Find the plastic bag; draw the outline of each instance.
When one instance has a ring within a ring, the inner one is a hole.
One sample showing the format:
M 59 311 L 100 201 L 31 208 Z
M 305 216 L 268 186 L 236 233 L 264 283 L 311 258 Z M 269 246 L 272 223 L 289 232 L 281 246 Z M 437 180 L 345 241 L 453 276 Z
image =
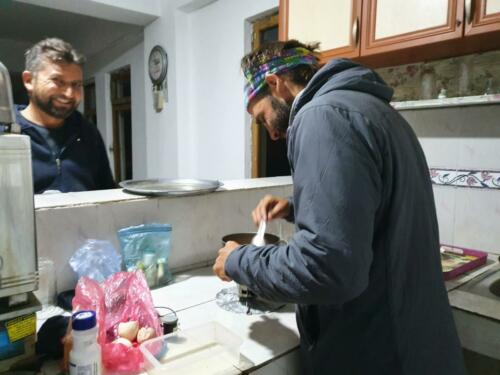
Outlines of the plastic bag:
M 96 311 L 98 323 L 98 342 L 101 347 L 103 366 L 109 371 L 128 374 L 138 372 L 141 368 L 143 361 L 143 356 L 138 346 L 127 347 L 123 345 L 111 343 L 117 338 L 117 327 L 119 323 L 133 320 L 138 321 L 140 327 L 152 327 L 155 331 L 156 336 L 162 336 L 161 324 L 154 306 L 151 294 L 143 273 L 139 271 L 132 272 L 120 272 L 113 275 L 104 282 L 100 284 L 90 278 L 82 277 L 77 284 L 73 301 L 73 311 L 82 310 L 92 310 Z
M 79 278 L 85 276 L 90 278 L 98 282 L 102 282 L 111 275 L 121 270 L 121 257 L 110 242 L 100 240 L 90 239 L 85 242 L 85 244 L 76 251 L 70 259 L 69 263 L 73 270 L 77 273 Z
M 159 224 L 155 223 L 129 227 L 118 230 L 118 237 L 121 248 L 125 270 L 130 271 L 137 269 L 143 270 L 149 287 L 153 287 L 165 285 L 173 278 L 168 267 L 168 260 L 170 253 L 171 243 L 170 245 L 172 226 L 169 224 Z

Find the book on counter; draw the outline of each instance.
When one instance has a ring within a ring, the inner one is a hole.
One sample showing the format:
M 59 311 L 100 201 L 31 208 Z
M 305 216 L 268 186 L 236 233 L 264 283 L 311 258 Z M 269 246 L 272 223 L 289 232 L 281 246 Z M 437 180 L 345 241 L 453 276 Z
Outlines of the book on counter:
M 443 270 L 444 279 L 447 280 L 453 279 L 459 275 L 476 268 L 486 263 L 487 257 L 487 253 L 482 251 L 446 245 L 441 245 L 440 249 L 442 270 Z

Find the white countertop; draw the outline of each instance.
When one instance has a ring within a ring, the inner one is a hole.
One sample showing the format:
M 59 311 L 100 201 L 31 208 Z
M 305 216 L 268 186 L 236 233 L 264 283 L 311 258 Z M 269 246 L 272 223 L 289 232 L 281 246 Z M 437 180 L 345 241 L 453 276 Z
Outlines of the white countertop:
M 263 365 L 299 346 L 299 335 L 295 318 L 295 310 L 293 305 L 287 305 L 274 312 L 257 315 L 240 314 L 227 311 L 219 307 L 215 301 L 216 295 L 221 289 L 237 286 L 234 282 L 227 283 L 222 281 L 213 275 L 211 267 L 207 267 L 178 274 L 173 284 L 152 291 L 153 300 L 156 306 L 166 306 L 176 310 L 178 317 L 180 330 L 196 327 L 212 321 L 220 324 L 244 341 L 240 349 L 240 354 L 252 363 L 246 370 Z
M 175 310 L 178 317 L 179 330 L 185 330 L 211 322 L 217 322 L 243 341 L 239 352 L 249 362 L 245 361 L 246 367 L 241 370 L 247 370 L 264 365 L 281 356 L 299 347 L 299 335 L 296 323 L 294 305 L 287 305 L 274 312 L 257 315 L 240 314 L 227 311 L 219 307 L 215 302 L 216 294 L 222 289 L 237 285 L 233 282 L 224 282 L 213 275 L 211 267 L 205 267 L 175 275 L 175 282 L 164 287 L 152 291 L 152 295 L 155 306 L 166 306 Z M 46 364 L 45 369 L 47 375 L 52 369 L 56 370 L 58 365 L 55 361 Z M 44 321 L 39 319 L 39 324 Z M 146 375 L 145 371 L 140 375 Z
M 296 325 L 294 305 L 287 305 L 277 311 L 259 315 L 247 315 L 227 311 L 219 307 L 215 301 L 216 295 L 221 289 L 237 286 L 234 282 L 227 283 L 222 281 L 213 275 L 211 267 L 204 267 L 175 275 L 175 282 L 169 285 L 152 291 L 152 295 L 155 306 L 166 306 L 175 310 L 179 320 L 179 330 L 185 330 L 211 322 L 217 322 L 243 341 L 239 353 L 250 362 L 242 370 L 250 370 L 264 365 L 293 350 L 297 349 L 299 345 L 299 333 Z M 455 308 L 500 320 L 500 302 L 460 290 L 461 286 L 491 269 L 498 266 L 497 255 L 491 255 L 486 265 L 465 274 L 446 283 L 451 305 Z

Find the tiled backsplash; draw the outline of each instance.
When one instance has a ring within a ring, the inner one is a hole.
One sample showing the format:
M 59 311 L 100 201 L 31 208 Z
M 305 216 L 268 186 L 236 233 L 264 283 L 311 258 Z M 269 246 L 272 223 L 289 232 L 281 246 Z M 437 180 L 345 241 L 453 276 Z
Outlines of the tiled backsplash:
M 401 101 L 438 98 L 440 91 L 448 97 L 470 96 L 477 95 L 500 93 L 500 50 L 483 53 L 463 56 L 428 62 L 424 62 L 378 69 L 376 70 L 382 77 L 395 91 L 393 101 Z
M 481 171 L 475 170 L 456 170 L 432 168 L 430 170 L 430 176 L 433 184 L 463 187 L 481 188 L 500 189 L 500 171 L 491 171 L 485 170 Z
M 464 247 L 478 249 L 500 254 L 500 108 L 500 104 L 491 104 L 465 107 L 456 107 L 406 110 L 400 112 L 411 125 L 418 137 L 426 156 L 432 180 L 438 218 L 441 242 Z

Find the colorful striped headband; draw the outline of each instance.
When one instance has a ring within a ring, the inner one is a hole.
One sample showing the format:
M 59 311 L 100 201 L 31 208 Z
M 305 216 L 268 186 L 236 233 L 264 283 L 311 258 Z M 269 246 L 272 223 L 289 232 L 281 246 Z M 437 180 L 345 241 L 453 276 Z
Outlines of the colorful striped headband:
M 260 65 L 256 71 L 245 70 L 244 73 L 247 82 L 244 89 L 245 99 L 245 105 L 247 109 L 251 100 L 261 92 L 265 88 L 267 84 L 265 80 L 266 75 L 286 72 L 299 65 L 316 65 L 318 61 L 317 57 L 309 50 L 302 47 L 301 47 L 284 50 L 277 56 L 275 56 L 264 62 Z

